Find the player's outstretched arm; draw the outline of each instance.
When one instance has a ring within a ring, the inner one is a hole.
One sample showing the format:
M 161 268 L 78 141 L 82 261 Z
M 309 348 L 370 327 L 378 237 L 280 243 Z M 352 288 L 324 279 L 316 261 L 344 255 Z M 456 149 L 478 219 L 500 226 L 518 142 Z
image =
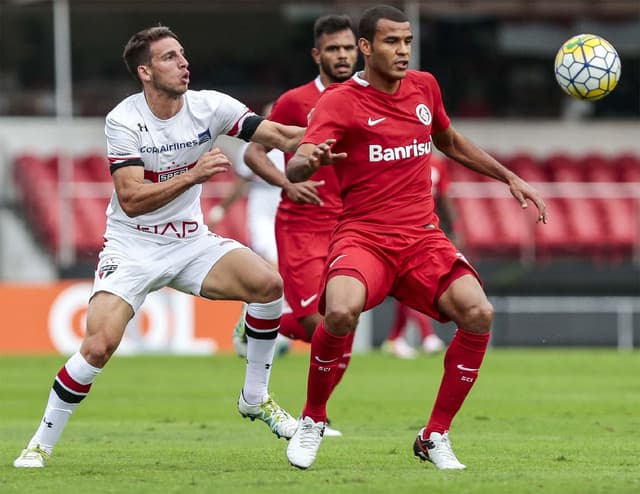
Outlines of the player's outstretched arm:
M 537 221 L 547 223 L 548 217 L 545 203 L 539 193 L 530 185 L 483 150 L 450 126 L 445 130 L 432 135 L 433 142 L 438 149 L 446 155 L 472 170 L 503 182 L 509 185 L 511 193 L 519 202 L 522 208 L 527 208 L 528 200 L 535 204 L 539 213 Z
M 293 201 L 299 203 L 306 203 L 322 205 L 322 202 L 318 194 L 317 187 L 324 185 L 324 181 L 315 181 L 309 180 L 295 184 L 291 182 L 283 172 L 278 169 L 268 156 L 270 149 L 259 143 L 250 143 L 247 147 L 244 156 L 244 160 L 248 167 L 257 175 L 270 184 L 283 189 L 289 198 Z
M 337 141 L 334 139 L 328 139 L 325 141 L 316 145 L 309 143 L 305 143 L 300 146 L 293 157 L 289 161 L 287 165 L 287 176 L 291 182 L 301 182 L 309 179 L 320 166 L 329 165 L 335 162 L 346 158 L 348 153 L 332 153 L 331 146 Z
M 282 151 L 291 153 L 295 151 L 305 131 L 305 128 L 296 126 L 285 125 L 269 120 L 263 120 L 257 127 L 250 141 L 262 144 L 267 147 L 280 149 Z

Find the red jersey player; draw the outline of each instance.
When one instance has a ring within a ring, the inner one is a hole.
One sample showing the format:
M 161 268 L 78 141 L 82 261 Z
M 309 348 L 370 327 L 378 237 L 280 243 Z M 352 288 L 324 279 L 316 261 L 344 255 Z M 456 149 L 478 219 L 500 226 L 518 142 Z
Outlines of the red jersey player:
M 408 328 L 409 321 L 413 321 L 416 325 L 421 337 L 421 347 L 424 352 L 430 354 L 441 352 L 446 345 L 434 331 L 432 321 L 428 316 L 399 302 L 396 302 L 394 319 L 386 341 L 382 345 L 382 349 L 400 358 L 411 359 L 417 357 L 417 352 L 407 341 L 404 334 Z M 430 159 L 431 188 L 436 206 L 436 211 L 443 230 L 459 249 L 462 249 L 455 226 L 455 222 L 457 214 L 452 199 L 448 194 L 450 182 L 447 166 L 444 159 Z
M 259 144 L 248 146 L 245 156 L 245 161 L 255 173 L 274 185 L 282 187 L 281 201 L 276 214 L 275 227 L 279 270 L 284 282 L 286 300 L 292 312 L 283 314 L 280 326 L 280 333 L 291 338 L 310 342 L 313 333 L 321 318 L 318 310 L 319 290 L 329 246 L 330 238 L 342 208 L 338 182 L 333 167 L 323 167 L 314 174 L 308 190 L 292 193 L 293 184 L 269 162 L 267 155 L 268 149 Z M 319 74 L 314 80 L 286 92 L 278 98 L 270 115 L 269 120 L 305 126 L 316 103 L 327 86 L 347 80 L 353 75 L 357 58 L 356 41 L 350 18 L 344 15 L 327 15 L 317 19 L 314 26 L 315 45 L 311 53 L 319 69 Z M 352 332 L 343 354 L 339 360 L 339 366 L 333 388 L 338 384 L 350 360 L 353 337 Z M 324 435 L 340 435 L 338 431 L 327 427 Z M 290 159 L 293 154 L 286 154 L 285 159 Z
M 493 310 L 482 288 L 476 272 L 438 227 L 431 192 L 428 160 L 434 145 L 446 155 L 471 169 L 506 183 L 524 209 L 531 200 L 539 210 L 538 221 L 547 222 L 546 207 L 538 192 L 456 131 L 451 125 L 444 108 L 438 83 L 431 73 L 408 70 L 412 36 L 410 23 L 404 13 L 393 7 L 379 6 L 366 10 L 360 20 L 358 46 L 365 59 L 365 69 L 345 83 L 328 88 L 316 105 L 304 138 L 287 167 L 287 175 L 291 181 L 305 180 L 322 165 L 334 164 L 341 190 L 343 210 L 333 234 L 326 266 L 320 307 L 325 316 L 312 337 L 306 402 L 296 431 L 287 448 L 288 462 L 299 468 L 308 468 L 314 462 L 322 440 L 328 400 L 339 361 L 350 333 L 354 331 L 360 313 L 377 305 L 388 295 L 440 321 L 454 320 L 458 328 L 444 358 L 444 373 L 430 418 L 414 440 L 414 452 L 420 459 L 431 461 L 439 469 L 462 469 L 466 467 L 456 459 L 447 434 L 452 421 L 477 378 L 489 339 Z

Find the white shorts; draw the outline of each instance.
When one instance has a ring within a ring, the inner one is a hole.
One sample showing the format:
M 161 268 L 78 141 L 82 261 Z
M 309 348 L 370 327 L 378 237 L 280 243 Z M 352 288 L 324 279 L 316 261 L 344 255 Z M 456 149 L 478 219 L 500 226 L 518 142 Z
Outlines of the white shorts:
M 213 266 L 226 254 L 232 250 L 248 247 L 234 240 L 211 233 L 199 237 L 161 244 L 142 238 L 138 235 L 123 236 L 108 240 L 99 255 L 91 296 L 100 291 L 108 292 L 118 296 L 130 304 L 135 314 L 144 301 L 148 293 L 167 286 L 192 295 L 200 296 L 202 283 Z

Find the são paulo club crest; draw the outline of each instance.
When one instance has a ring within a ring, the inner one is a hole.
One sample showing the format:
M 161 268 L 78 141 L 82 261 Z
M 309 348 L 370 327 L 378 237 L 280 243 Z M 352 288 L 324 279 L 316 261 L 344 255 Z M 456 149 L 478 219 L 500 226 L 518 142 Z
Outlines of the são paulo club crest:
M 425 125 L 430 125 L 432 120 L 432 115 L 428 107 L 424 104 L 420 104 L 416 106 L 416 114 L 419 120 Z
M 103 279 L 114 273 L 118 268 L 119 263 L 117 259 L 113 258 L 108 258 L 99 264 L 98 269 L 98 278 Z

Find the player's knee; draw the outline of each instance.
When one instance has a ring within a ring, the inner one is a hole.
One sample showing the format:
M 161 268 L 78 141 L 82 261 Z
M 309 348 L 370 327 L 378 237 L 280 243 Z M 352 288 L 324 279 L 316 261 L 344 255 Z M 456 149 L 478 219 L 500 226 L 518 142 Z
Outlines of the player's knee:
M 279 274 L 274 270 L 266 275 L 260 284 L 259 292 L 257 295 L 258 300 L 254 302 L 265 303 L 270 302 L 280 298 L 283 294 L 283 281 Z
M 356 313 L 345 308 L 337 308 L 329 311 L 325 314 L 325 324 L 327 329 L 331 332 L 338 335 L 345 335 L 351 331 L 354 331 L 356 327 L 358 318 Z
M 106 364 L 118 347 L 118 342 L 112 341 L 108 338 L 101 335 L 96 335 L 85 339 L 82 344 L 80 351 L 82 355 L 88 363 L 95 367 L 102 368 Z
M 465 322 L 464 322 L 463 327 L 468 330 L 480 333 L 485 333 L 490 331 L 494 316 L 494 310 L 492 305 L 487 299 L 481 303 L 475 304 L 468 308 L 464 317 Z

